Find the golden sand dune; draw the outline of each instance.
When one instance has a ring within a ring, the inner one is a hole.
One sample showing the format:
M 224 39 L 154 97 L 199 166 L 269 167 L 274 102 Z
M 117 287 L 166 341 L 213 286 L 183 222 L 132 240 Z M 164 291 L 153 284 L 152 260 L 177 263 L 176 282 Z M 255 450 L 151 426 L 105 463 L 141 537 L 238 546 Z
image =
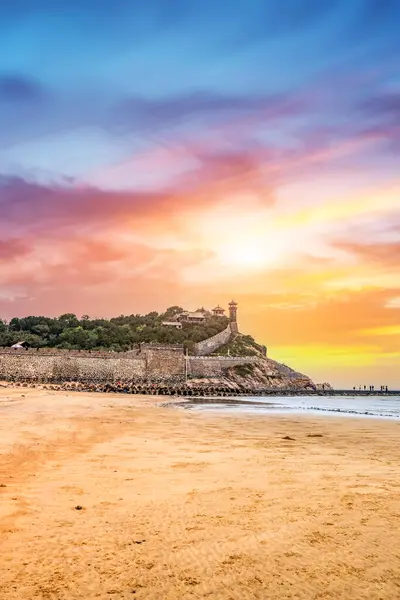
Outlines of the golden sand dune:
M 1 600 L 182 599 L 208 598 L 225 600 L 260 599 L 400 599 L 400 422 L 348 418 L 215 415 L 156 408 L 154 399 L 143 397 L 56 393 L 36 390 L 0 389 L 0 596 Z

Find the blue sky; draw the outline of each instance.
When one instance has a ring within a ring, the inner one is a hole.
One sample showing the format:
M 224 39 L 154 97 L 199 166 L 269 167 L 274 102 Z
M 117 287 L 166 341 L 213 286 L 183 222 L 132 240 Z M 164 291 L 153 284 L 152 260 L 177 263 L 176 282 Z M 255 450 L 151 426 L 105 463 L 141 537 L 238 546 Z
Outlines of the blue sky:
M 71 311 L 105 316 L 158 309 L 177 304 L 193 307 L 229 301 L 233 295 L 240 303 L 244 329 L 272 348 L 274 355 L 327 380 L 320 357 L 331 353 L 338 380 L 349 383 L 356 368 L 362 373 L 388 374 L 395 381 L 398 363 L 400 292 L 398 279 L 400 248 L 400 35 L 400 2 L 396 0 L 233 0 L 225 2 L 190 0 L 16 0 L 0 2 L 0 318 L 29 313 L 56 314 Z
M 329 78 L 338 78 L 337 86 L 327 90 L 332 96 L 329 109 L 316 111 L 315 120 L 330 120 L 336 97 L 339 104 L 368 92 L 368 84 L 357 82 L 357 76 L 373 77 L 374 70 L 386 69 L 386 87 L 396 76 L 396 52 L 400 46 L 397 35 L 400 12 L 400 2 L 359 0 L 322 3 L 314 0 L 290 1 L 283 3 L 241 0 L 223 3 L 172 0 L 139 2 L 73 0 L 67 3 L 31 0 L 0 4 L 0 122 L 2 129 L 0 164 L 7 172 L 36 169 L 59 175 L 64 154 L 67 174 L 81 177 L 86 167 L 116 161 L 144 143 L 142 128 L 144 104 L 149 103 L 148 113 L 153 113 L 153 104 L 165 100 L 170 108 L 193 96 L 224 96 L 228 102 L 237 96 L 249 102 L 249 112 L 254 98 L 267 98 L 275 94 L 295 94 L 307 89 L 309 94 L 319 85 L 329 87 Z M 176 127 L 168 114 L 159 114 L 158 122 L 148 124 L 158 129 Z M 345 75 L 355 79 L 356 90 L 343 89 Z M 216 110 L 218 119 L 225 110 L 211 108 L 207 116 L 209 121 Z M 121 111 L 131 101 L 131 113 L 122 118 Z M 192 112 L 199 111 L 198 103 L 194 102 Z M 47 158 L 39 158 L 42 146 Z M 191 108 L 187 105 L 187 117 L 191 117 Z M 87 161 L 81 156 L 87 149 Z

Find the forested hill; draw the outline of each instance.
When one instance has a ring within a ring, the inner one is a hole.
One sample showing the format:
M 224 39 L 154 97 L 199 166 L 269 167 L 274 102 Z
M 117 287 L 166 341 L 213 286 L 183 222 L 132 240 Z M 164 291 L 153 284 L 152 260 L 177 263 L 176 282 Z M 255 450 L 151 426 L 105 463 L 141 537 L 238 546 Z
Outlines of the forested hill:
M 225 317 L 216 317 L 210 314 L 203 324 L 183 324 L 181 331 L 171 327 L 162 326 L 162 322 L 174 319 L 175 315 L 180 313 L 184 310 L 177 306 L 169 307 L 164 313 L 151 312 L 145 315 L 139 315 L 121 316 L 109 319 L 92 319 L 86 315 L 79 318 L 73 314 L 64 314 L 57 318 L 52 318 L 41 316 L 30 316 L 22 318 L 14 318 L 8 323 L 0 320 L 0 346 L 9 346 L 23 340 L 33 347 L 53 347 L 67 349 L 97 349 L 119 351 L 126 351 L 140 343 L 182 344 L 191 351 L 195 343 L 212 336 L 226 328 L 229 320 Z

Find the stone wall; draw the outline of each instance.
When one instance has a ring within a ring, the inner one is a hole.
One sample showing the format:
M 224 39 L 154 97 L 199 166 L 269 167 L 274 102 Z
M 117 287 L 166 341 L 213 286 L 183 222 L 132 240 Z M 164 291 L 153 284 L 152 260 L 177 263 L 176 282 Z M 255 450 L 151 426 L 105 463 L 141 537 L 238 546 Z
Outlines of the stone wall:
M 147 347 L 144 351 L 146 358 L 146 376 L 152 379 L 179 378 L 184 376 L 185 372 L 185 357 L 183 352 L 183 348 L 165 348 L 160 347 L 156 348 Z
M 228 343 L 235 332 L 232 328 L 233 323 L 231 322 L 223 331 L 219 333 L 196 344 L 195 343 L 194 351 L 195 355 L 201 356 L 205 356 L 210 354 L 215 351 L 222 346 Z M 237 332 L 237 325 L 236 327 L 236 334 Z
M 0 379 L 43 381 L 85 381 L 102 382 L 133 381 L 139 379 L 148 379 L 158 380 L 183 378 L 185 373 L 185 361 L 183 345 L 171 345 L 167 346 L 148 344 L 143 344 L 137 349 L 122 353 L 112 352 L 68 350 L 61 350 L 52 348 L 30 349 L 22 349 L 0 348 Z
M 19 353 L 11 354 L 0 351 L 0 379 L 10 380 L 28 380 L 41 382 L 50 381 L 89 381 L 98 382 L 107 381 L 111 382 L 122 381 L 131 381 L 135 379 L 146 377 L 146 362 L 145 357 L 131 358 L 125 358 L 81 357 L 52 354 L 52 355 L 26 353 L 24 354 Z
M 188 375 L 194 377 L 214 377 L 221 376 L 224 370 L 230 367 L 247 364 L 252 364 L 256 363 L 260 360 L 255 356 L 243 357 L 215 357 L 191 356 L 188 359 Z
M 98 353 L 58 351 L 53 349 L 52 351 L 21 350 L 9 351 L 9 349 L 0 349 L 0 379 L 11 380 L 28 380 L 41 382 L 80 381 L 105 382 L 131 381 L 149 378 L 154 379 L 176 379 L 184 376 L 185 369 L 183 349 L 153 348 L 146 347 L 139 353 Z
M 183 380 L 185 375 L 185 360 L 187 360 L 187 367 L 188 375 L 194 377 L 214 377 L 222 374 L 223 370 L 236 365 L 254 363 L 258 362 L 258 357 L 223 357 L 191 356 L 185 357 L 182 347 L 150 346 L 142 347 L 140 354 L 124 353 L 100 353 L 93 355 L 87 352 L 52 351 L 18 350 L 0 349 L 0 380 L 47 382 L 62 382 L 69 381 L 92 382 L 129 382 L 147 379 L 155 381 L 176 381 Z

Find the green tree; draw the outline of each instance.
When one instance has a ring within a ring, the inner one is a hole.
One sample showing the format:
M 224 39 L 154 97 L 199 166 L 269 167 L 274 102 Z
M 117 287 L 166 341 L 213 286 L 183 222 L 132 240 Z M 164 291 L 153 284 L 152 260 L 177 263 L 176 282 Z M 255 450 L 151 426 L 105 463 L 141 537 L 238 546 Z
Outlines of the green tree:
M 79 321 L 75 314 L 71 313 L 67 313 L 60 316 L 59 316 L 58 320 L 60 324 L 62 324 L 64 330 L 66 328 L 79 327 Z
M 175 306 L 168 307 L 163 316 L 166 319 L 171 319 L 184 312 L 183 308 L 179 307 L 181 306 L 173 305 Z
M 21 329 L 20 323 L 20 319 L 16 317 L 12 318 L 9 324 L 9 329 L 12 331 L 20 331 Z
M 148 342 L 168 344 L 182 344 L 192 351 L 195 343 L 212 336 L 226 328 L 229 321 L 226 317 L 215 317 L 210 314 L 202 324 L 194 324 L 184 323 L 181 330 L 164 326 L 161 321 L 174 319 L 177 314 L 184 311 L 180 306 L 170 306 L 163 315 L 154 311 L 144 315 L 135 314 L 123 315 L 109 319 L 92 319 L 87 315 L 83 315 L 80 321 L 73 313 L 67 313 L 57 318 L 51 318 L 43 316 L 29 316 L 22 318 L 13 318 L 7 327 L 0 321 L 0 345 L 8 346 L 20 340 L 25 340 L 36 348 L 41 346 L 76 349 L 106 349 L 118 351 L 127 350 L 142 342 Z M 239 352 L 239 347 L 231 350 Z M 251 346 L 250 338 L 246 343 Z

